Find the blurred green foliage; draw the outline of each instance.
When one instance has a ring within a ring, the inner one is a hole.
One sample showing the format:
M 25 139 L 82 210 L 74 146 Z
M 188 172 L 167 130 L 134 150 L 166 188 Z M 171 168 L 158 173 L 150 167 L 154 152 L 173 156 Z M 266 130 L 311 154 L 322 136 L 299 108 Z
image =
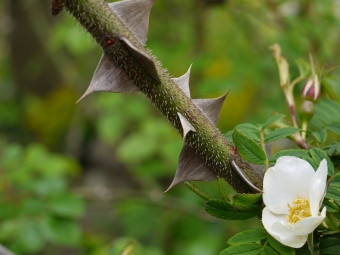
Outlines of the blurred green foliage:
M 1 140 L 0 151 L 0 167 L 1 171 L 0 188 L 0 201 L 1 205 L 0 218 L 1 222 L 0 235 L 0 242 L 6 245 L 15 252 L 19 254 L 38 253 L 45 247 L 47 242 L 54 245 L 69 246 L 78 246 L 81 242 L 82 235 L 81 230 L 76 220 L 83 215 L 85 209 L 83 200 L 69 190 L 69 178 L 76 175 L 79 171 L 79 166 L 75 161 L 59 155 L 49 153 L 42 145 L 36 144 L 32 144 L 25 148 L 18 144 L 8 144 Z
M 1 0 L 0 5 L 0 135 L 1 139 L 0 148 L 0 242 L 21 254 L 64 254 L 57 247 L 72 247 L 73 254 L 118 254 L 124 249 L 136 250 L 136 254 L 192 254 L 213 255 L 225 247 L 226 240 L 241 229 L 246 229 L 258 224 L 250 220 L 225 223 L 211 218 L 203 211 L 204 202 L 180 185 L 167 194 L 162 194 L 170 183 L 175 170 L 182 142 L 179 136 L 142 95 L 100 94 L 92 95 L 78 104 L 74 104 L 88 84 L 102 52 L 92 39 L 65 11 L 53 19 L 49 12 L 49 1 L 29 0 Z M 230 89 L 218 125 L 224 133 L 243 121 L 261 123 L 276 111 L 288 113 L 280 90 L 278 72 L 268 47 L 277 41 L 291 64 L 298 58 L 308 62 L 308 53 L 312 53 L 320 67 L 325 63 L 337 64 L 340 58 L 339 35 L 340 15 L 338 1 L 278 0 L 249 1 L 243 0 L 226 0 L 217 5 L 203 5 L 201 0 L 173 1 L 157 0 L 152 11 L 147 45 L 174 77 L 182 76 L 192 62 L 191 87 L 193 97 L 215 97 Z M 339 96 L 339 70 L 322 78 L 323 92 L 333 99 Z M 98 182 L 98 190 L 84 181 L 94 172 L 103 175 L 108 184 Z M 199 186 L 213 197 L 219 197 L 216 182 Z M 298 66 L 291 65 L 291 74 L 298 76 Z M 70 184 L 76 175 L 77 182 Z M 112 187 L 111 182 L 120 187 Z M 93 144 L 99 144 L 100 150 Z

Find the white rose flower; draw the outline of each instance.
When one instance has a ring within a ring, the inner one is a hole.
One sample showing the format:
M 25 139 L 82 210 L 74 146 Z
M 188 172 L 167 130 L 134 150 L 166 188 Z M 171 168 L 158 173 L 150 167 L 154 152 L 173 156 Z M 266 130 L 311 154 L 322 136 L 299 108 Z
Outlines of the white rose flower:
M 317 226 L 323 221 L 326 215 L 326 206 L 322 209 L 321 213 L 319 212 L 324 196 L 326 189 L 327 171 L 327 162 L 324 158 L 320 163 L 316 173 L 313 168 L 307 161 L 291 156 L 284 156 L 279 158 L 274 166 L 268 169 L 264 176 L 263 189 L 263 199 L 265 206 L 262 213 L 262 222 L 267 232 L 282 244 L 294 248 L 301 248 L 307 240 L 308 234 L 312 233 Z

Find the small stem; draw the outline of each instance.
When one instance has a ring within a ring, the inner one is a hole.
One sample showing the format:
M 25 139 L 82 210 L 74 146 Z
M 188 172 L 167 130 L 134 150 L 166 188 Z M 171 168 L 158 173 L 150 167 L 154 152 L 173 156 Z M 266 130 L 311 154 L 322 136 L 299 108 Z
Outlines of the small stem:
M 290 86 L 294 87 L 295 85 L 304 79 L 304 77 L 302 76 L 300 76 L 298 77 L 291 82 Z
M 290 85 L 290 86 L 283 88 L 283 90 L 286 100 L 292 119 L 293 125 L 294 127 L 299 128 L 299 124 L 298 124 L 296 112 L 295 107 L 295 102 L 293 92 L 293 86 Z M 299 147 L 304 149 L 308 149 L 308 146 L 303 135 L 299 132 L 291 136 L 295 139 L 294 140 Z
M 265 144 L 264 139 L 264 130 L 260 130 L 260 140 L 261 146 L 264 152 L 266 157 L 265 163 L 266 171 L 269 167 L 269 162 L 267 153 Z
M 308 124 L 308 121 L 307 120 L 303 120 L 302 123 L 302 133 L 301 131 L 302 139 L 304 139 L 305 141 L 306 137 Z
M 283 90 L 286 100 L 290 113 L 292 118 L 293 124 L 293 126 L 297 128 L 299 127 L 296 114 L 295 106 L 295 102 L 293 92 L 293 86 L 289 86 L 283 88 Z
M 198 187 L 187 181 L 186 183 L 185 181 L 185 186 L 189 189 L 195 193 L 203 199 L 207 201 L 210 200 L 210 197 L 205 193 L 198 188 Z
M 293 134 L 291 137 L 294 142 L 295 140 L 295 142 L 300 148 L 308 150 L 309 148 L 305 140 L 306 139 L 302 139 L 304 138 L 302 137 L 300 132 L 296 132 L 298 133 Z
M 316 255 L 316 253 L 313 246 L 313 232 L 309 234 L 308 237 L 307 241 L 308 247 L 309 250 L 311 255 Z

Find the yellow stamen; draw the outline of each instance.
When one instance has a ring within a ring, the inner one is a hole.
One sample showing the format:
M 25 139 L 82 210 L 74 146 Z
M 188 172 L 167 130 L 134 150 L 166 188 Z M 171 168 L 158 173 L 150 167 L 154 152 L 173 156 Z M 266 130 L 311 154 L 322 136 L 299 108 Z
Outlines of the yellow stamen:
M 287 221 L 291 223 L 292 224 L 294 224 L 303 219 L 311 216 L 309 200 L 298 197 L 297 199 L 293 201 L 293 205 L 288 204 L 289 210 L 287 217 Z

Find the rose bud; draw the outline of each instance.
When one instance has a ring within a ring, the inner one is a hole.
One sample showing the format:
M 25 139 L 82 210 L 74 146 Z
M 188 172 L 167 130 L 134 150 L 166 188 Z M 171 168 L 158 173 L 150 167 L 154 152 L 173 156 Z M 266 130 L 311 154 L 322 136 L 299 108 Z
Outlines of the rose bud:
M 319 99 L 321 92 L 321 85 L 317 74 L 315 74 L 309 78 L 303 88 L 301 94 L 304 99 L 312 100 L 316 100 Z

